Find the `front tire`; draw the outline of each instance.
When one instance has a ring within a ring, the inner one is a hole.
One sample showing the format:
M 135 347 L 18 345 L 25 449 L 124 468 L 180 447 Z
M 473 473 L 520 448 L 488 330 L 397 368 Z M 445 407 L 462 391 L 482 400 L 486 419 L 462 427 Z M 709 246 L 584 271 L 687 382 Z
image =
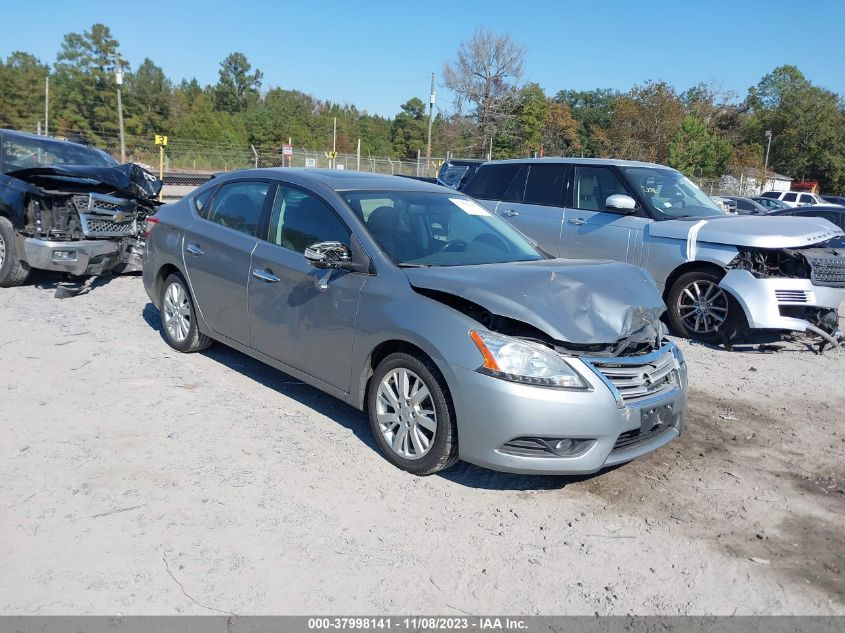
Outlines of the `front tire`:
M 165 340 L 172 348 L 184 353 L 194 353 L 208 348 L 213 340 L 200 332 L 197 323 L 195 306 L 184 279 L 179 273 L 172 273 L 165 281 L 162 287 L 160 298 L 160 310 L 162 326 L 162 335 Z
M 695 270 L 680 275 L 670 288 L 667 296 L 668 318 L 675 333 L 683 337 L 709 343 L 716 343 L 728 341 L 735 336 L 744 320 L 742 308 L 729 292 L 718 286 L 722 276 L 708 270 Z
M 416 475 L 429 475 L 448 468 L 458 461 L 457 429 L 453 407 L 446 383 L 436 366 L 430 360 L 399 352 L 388 355 L 378 365 L 371 380 L 368 396 L 368 412 L 373 433 L 385 457 L 395 466 Z
M 6 217 L 0 216 L 0 287 L 9 287 L 18 286 L 24 283 L 28 277 L 31 268 L 26 263 L 20 260 L 17 251 L 17 244 L 14 227 Z

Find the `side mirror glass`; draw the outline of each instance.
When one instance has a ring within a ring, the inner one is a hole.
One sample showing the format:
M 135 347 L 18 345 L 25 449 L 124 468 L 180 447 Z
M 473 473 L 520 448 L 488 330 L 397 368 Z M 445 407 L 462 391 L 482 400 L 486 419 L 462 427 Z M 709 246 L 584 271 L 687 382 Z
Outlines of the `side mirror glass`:
M 630 196 L 622 194 L 615 194 L 610 196 L 606 199 L 605 206 L 608 209 L 625 213 L 634 213 L 636 206 L 636 201 Z
M 351 261 L 351 252 L 349 248 L 340 242 L 332 241 L 314 243 L 307 247 L 304 252 L 304 257 L 314 268 L 323 269 L 336 269 L 343 268 L 349 265 Z

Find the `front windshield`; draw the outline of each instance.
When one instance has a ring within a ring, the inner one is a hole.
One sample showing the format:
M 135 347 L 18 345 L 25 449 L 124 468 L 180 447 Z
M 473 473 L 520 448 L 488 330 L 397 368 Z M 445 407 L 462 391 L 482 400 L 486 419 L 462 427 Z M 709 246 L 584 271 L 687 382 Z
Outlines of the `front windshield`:
M 99 150 L 75 144 L 58 141 L 47 138 L 43 140 L 24 137 L 10 137 L 3 139 L 2 145 L 3 159 L 3 172 L 8 173 L 24 169 L 57 165 L 80 165 L 85 166 L 108 167 L 119 164 L 111 156 Z
M 727 213 L 718 207 L 709 197 L 687 178 L 678 172 L 670 169 L 647 167 L 623 167 L 628 178 L 635 187 L 639 187 L 647 203 L 658 219 L 672 219 L 692 217 L 705 217 L 717 215 L 727 215 Z
M 349 206 L 365 223 L 370 233 L 388 255 L 401 266 L 453 266 L 541 260 L 545 257 L 511 226 L 471 199 L 459 194 L 395 191 L 342 192 Z

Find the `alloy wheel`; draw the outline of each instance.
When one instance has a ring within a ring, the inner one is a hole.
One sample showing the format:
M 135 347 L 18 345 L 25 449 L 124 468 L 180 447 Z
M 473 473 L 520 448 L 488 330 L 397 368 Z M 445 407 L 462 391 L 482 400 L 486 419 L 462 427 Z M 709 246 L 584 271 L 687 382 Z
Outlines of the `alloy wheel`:
M 181 283 L 173 282 L 168 286 L 164 296 L 163 305 L 164 309 L 163 314 L 164 327 L 175 342 L 181 343 L 187 339 L 191 325 L 191 309 L 187 293 Z
M 4 263 L 6 255 L 6 247 L 5 242 L 2 235 L 0 233 L 0 267 L 2 267 Z
M 716 331 L 727 319 L 729 307 L 727 294 L 717 284 L 707 280 L 696 280 L 684 287 L 677 300 L 677 314 L 688 330 L 697 334 L 710 334 Z
M 379 384 L 376 402 L 376 416 L 380 430 L 387 444 L 396 454 L 405 459 L 412 460 L 420 459 L 429 452 L 433 444 L 437 427 L 437 416 L 431 393 L 422 379 L 411 370 L 400 367 L 387 373 Z

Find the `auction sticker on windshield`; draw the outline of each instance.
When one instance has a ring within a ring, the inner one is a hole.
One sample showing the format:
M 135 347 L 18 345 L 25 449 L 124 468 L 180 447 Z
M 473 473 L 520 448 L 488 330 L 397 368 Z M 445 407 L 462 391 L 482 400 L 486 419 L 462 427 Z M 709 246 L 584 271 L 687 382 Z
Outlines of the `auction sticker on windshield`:
M 471 200 L 463 198 L 449 198 L 449 200 L 468 214 L 472 215 L 487 216 L 491 215 L 489 211 L 477 203 Z

